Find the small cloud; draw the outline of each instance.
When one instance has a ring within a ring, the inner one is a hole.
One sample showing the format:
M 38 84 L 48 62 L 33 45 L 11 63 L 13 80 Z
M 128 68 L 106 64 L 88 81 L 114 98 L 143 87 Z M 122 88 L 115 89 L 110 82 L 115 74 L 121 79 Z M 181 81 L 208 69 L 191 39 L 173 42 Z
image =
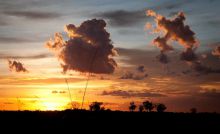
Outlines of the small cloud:
M 66 92 L 67 91 L 62 91 L 64 90 L 60 91 L 54 90 L 50 93 L 55 94 L 65 94 Z
M 66 91 L 59 91 L 60 94 L 62 94 L 66 93 Z
M 122 79 L 133 79 L 134 75 L 132 72 L 126 72 L 119 78 Z
M 59 92 L 55 90 L 54 91 L 53 89 L 52 94 L 57 94 Z
M 10 71 L 14 71 L 19 73 L 22 72 L 27 73 L 28 71 L 21 62 L 17 61 L 14 61 L 8 60 L 9 69 Z

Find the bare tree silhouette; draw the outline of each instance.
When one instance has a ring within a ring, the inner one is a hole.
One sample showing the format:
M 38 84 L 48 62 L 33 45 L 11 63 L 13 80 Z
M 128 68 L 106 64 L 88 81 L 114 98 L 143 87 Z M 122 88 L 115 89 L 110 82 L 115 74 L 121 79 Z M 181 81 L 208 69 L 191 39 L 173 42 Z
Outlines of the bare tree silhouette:
M 152 102 L 148 101 L 144 101 L 143 104 L 143 105 L 146 110 L 146 111 L 151 112 L 154 108 L 154 106 Z
M 166 105 L 161 103 L 156 105 L 157 112 L 163 112 L 168 108 L 165 106 Z
M 101 109 L 101 105 L 103 105 L 103 102 L 93 102 L 88 106 L 90 107 L 90 111 L 100 111 Z M 102 109 L 103 109 L 103 108 L 102 107 Z
M 136 108 L 137 107 L 134 102 L 130 102 L 130 103 L 129 109 L 132 113 Z

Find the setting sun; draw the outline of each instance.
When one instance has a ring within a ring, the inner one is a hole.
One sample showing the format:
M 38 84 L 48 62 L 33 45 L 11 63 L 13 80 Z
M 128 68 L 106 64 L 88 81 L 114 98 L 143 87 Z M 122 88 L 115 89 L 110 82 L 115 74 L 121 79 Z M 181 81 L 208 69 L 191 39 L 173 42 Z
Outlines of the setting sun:
M 61 109 L 60 109 L 60 105 L 58 103 L 50 102 L 46 102 L 44 103 L 45 109 L 44 110 L 54 111 L 55 110 L 63 110 Z

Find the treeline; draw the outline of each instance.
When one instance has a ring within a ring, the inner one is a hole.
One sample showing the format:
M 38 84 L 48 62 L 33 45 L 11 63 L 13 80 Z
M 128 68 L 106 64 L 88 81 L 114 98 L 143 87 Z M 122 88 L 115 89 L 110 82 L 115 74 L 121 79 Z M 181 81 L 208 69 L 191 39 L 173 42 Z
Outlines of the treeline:
M 143 111 L 151 112 L 155 109 L 157 112 L 163 112 L 168 108 L 164 105 L 166 104 L 158 103 L 157 104 L 150 101 L 144 101 L 141 105 L 140 104 L 138 108 L 139 112 L 145 112 Z M 134 102 L 130 102 L 129 110 L 132 112 L 136 110 L 137 106 Z
M 141 105 L 137 106 L 135 103 L 136 102 L 130 102 L 129 108 L 128 106 L 129 111 L 134 112 L 137 108 L 138 107 L 138 111 L 141 112 L 148 111 L 146 112 L 151 112 L 155 109 L 158 112 L 163 112 L 168 108 L 164 105 L 166 104 L 158 103 L 157 104 L 150 101 L 144 101 Z M 90 111 L 101 111 L 106 110 L 110 111 L 110 109 L 105 109 L 105 107 L 101 105 L 103 105 L 103 102 L 93 102 L 89 105 Z

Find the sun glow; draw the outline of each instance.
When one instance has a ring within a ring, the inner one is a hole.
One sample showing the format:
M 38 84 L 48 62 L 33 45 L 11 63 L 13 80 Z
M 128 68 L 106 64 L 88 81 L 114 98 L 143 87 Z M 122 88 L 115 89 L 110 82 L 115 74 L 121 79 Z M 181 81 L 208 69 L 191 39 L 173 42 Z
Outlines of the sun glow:
M 47 110 L 51 111 L 58 110 L 62 110 L 62 107 L 61 109 L 60 104 L 53 102 L 45 102 L 44 105 L 46 107 L 42 110 Z

